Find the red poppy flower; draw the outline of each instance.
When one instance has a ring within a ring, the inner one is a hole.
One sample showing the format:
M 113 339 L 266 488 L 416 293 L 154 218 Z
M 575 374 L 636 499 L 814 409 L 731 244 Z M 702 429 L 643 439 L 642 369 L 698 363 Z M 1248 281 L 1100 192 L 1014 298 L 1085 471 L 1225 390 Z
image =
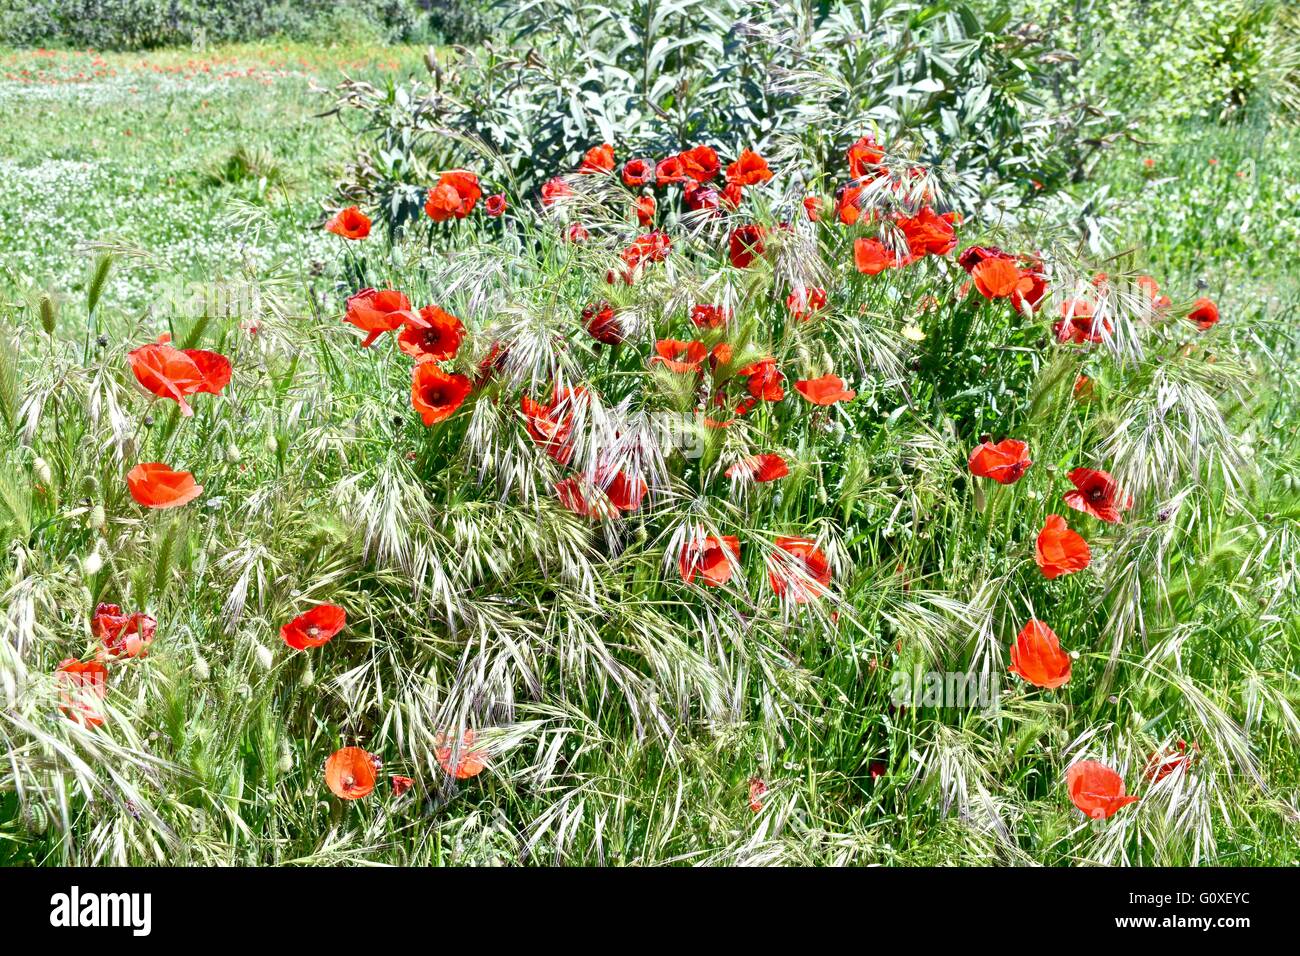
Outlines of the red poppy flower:
M 1196 324 L 1201 331 L 1206 331 L 1219 321 L 1220 315 L 1217 305 L 1211 300 L 1207 298 L 1199 298 L 1195 302 L 1191 311 L 1188 316 L 1189 320 Z
M 679 559 L 679 571 L 684 581 L 689 585 L 699 576 L 705 584 L 716 587 L 726 584 L 739 560 L 740 548 L 738 536 L 705 536 L 688 541 L 683 547 Z
M 657 164 L 655 169 L 656 185 L 661 188 L 674 184 L 690 182 L 695 181 L 687 173 L 685 164 L 679 156 L 672 156 L 662 160 Z
M 184 397 L 201 392 L 217 394 L 230 382 L 232 372 L 229 360 L 217 353 L 204 350 L 178 350 L 168 344 L 150 343 L 133 350 L 126 357 L 137 382 L 146 390 L 157 397 L 176 400 L 184 416 L 189 417 L 194 413 Z
M 842 401 L 847 402 L 853 400 L 856 396 L 856 392 L 844 389 L 844 381 L 834 374 L 828 374 L 819 378 L 810 380 L 800 380 L 795 383 L 795 389 L 806 399 L 816 405 L 828 406 Z
M 1049 580 L 1085 569 L 1090 564 L 1090 550 L 1085 540 L 1076 532 L 1068 528 L 1065 519 L 1059 515 L 1053 514 L 1048 517 L 1036 540 L 1035 560 L 1043 574 Z
M 1020 312 L 1035 312 L 1046 294 L 1047 284 L 1045 277 L 1034 268 L 1020 269 L 1020 277 L 1011 296 L 1013 306 Z
M 1071 675 L 1071 656 L 1060 648 L 1058 637 L 1049 626 L 1036 619 L 1031 619 L 1020 632 L 1010 650 L 1011 663 L 1009 670 L 1033 685 L 1047 689 L 1056 689 L 1067 683 Z
M 724 342 L 720 342 L 710 350 L 709 357 L 709 363 L 711 371 L 716 375 L 721 367 L 731 364 L 733 357 L 733 347 L 728 343 Z
M 820 220 L 820 214 L 822 206 L 822 201 L 820 197 L 816 196 L 808 196 L 803 199 L 803 204 L 808 221 L 817 222 Z
M 739 183 L 727 183 L 724 187 L 720 195 L 720 204 L 731 210 L 738 209 L 743 199 L 744 187 Z
M 1027 452 L 1027 443 L 1012 439 L 1004 439 L 996 444 L 986 441 L 972 449 L 968 464 L 971 473 L 978 477 L 991 478 L 1001 484 L 1008 485 L 1017 482 L 1032 464 Z
M 555 493 L 559 502 L 566 510 L 592 520 L 609 520 L 617 517 L 619 512 L 617 508 L 604 493 L 597 489 L 584 479 L 577 477 L 570 477 L 555 484 Z
M 327 760 L 325 766 L 325 780 L 330 791 L 340 798 L 350 800 L 363 798 L 372 792 L 376 783 L 379 759 L 358 747 L 344 747 L 331 755 Z
M 559 177 L 554 177 L 542 184 L 540 191 L 541 201 L 544 208 L 548 208 L 574 195 L 572 187 L 563 179 Z
M 1058 342 L 1078 344 L 1103 342 L 1106 336 L 1112 334 L 1113 328 L 1109 318 L 1095 318 L 1095 308 L 1092 302 L 1086 299 L 1073 298 L 1062 301 L 1061 308 L 1062 319 L 1053 325 Z
M 671 371 L 678 373 L 697 372 L 708 353 L 706 344 L 698 340 L 688 341 L 669 339 L 656 341 L 655 350 L 657 354 L 652 360 L 652 364 L 661 364 Z
M 824 308 L 828 302 L 826 289 L 815 287 L 797 292 L 791 292 L 786 299 L 787 308 L 796 321 L 809 321 L 814 314 Z
M 778 402 L 783 400 L 785 394 L 783 389 L 784 375 L 777 369 L 774 359 L 768 358 L 740 370 L 739 374 L 747 378 L 747 389 L 755 399 L 771 402 Z
M 851 176 L 856 179 L 861 179 L 875 172 L 875 167 L 883 161 L 885 151 L 879 146 L 871 135 L 865 135 L 849 147 L 846 156 Z
M 105 718 L 101 705 L 106 695 L 107 667 L 100 661 L 81 662 L 72 657 L 60 662 L 55 671 L 56 679 L 59 684 L 60 710 L 67 718 L 87 728 L 102 726 Z
M 1108 472 L 1080 467 L 1072 470 L 1067 477 L 1075 487 L 1075 491 L 1067 492 L 1063 499 L 1071 508 L 1089 514 L 1104 522 L 1118 524 L 1121 520 L 1120 512 L 1132 508 L 1133 498 L 1122 492 L 1114 478 Z
M 975 287 L 986 299 L 994 300 L 1011 297 L 1018 287 L 1021 279 L 1021 272 L 1012 260 L 1000 257 L 985 258 L 973 267 L 971 274 Z
M 723 307 L 711 304 L 695 304 L 690 311 L 690 319 L 695 326 L 702 328 L 715 329 L 724 326 L 731 316 L 730 310 Z
M 155 509 L 166 509 L 185 505 L 202 494 L 203 487 L 195 483 L 193 475 L 185 471 L 173 471 L 167 464 L 151 462 L 138 464 L 127 474 L 126 479 L 131 496 L 140 505 Z
M 1181 768 L 1186 770 L 1191 767 L 1196 749 L 1194 744 L 1192 752 L 1188 752 L 1188 746 L 1185 741 L 1180 739 L 1165 751 L 1151 754 L 1144 771 L 1147 778 L 1154 782 L 1158 782 Z
M 790 474 L 786 460 L 782 456 L 774 454 L 758 454 L 744 458 L 732 465 L 726 470 L 725 475 L 728 479 L 739 480 L 743 479 L 761 483 L 777 480 Z
M 927 254 L 938 255 L 946 255 L 954 249 L 956 244 L 955 232 L 950 221 L 939 215 L 930 207 L 926 206 L 914 217 L 900 218 L 897 223 L 907 240 L 911 254 L 918 258 Z
M 832 579 L 832 574 L 827 556 L 817 548 L 811 539 L 799 537 L 779 537 L 774 544 L 781 554 L 773 554 L 768 560 L 769 580 L 776 595 L 800 604 L 805 603 L 824 594 Z
M 983 262 L 989 259 L 999 258 L 1012 261 L 1013 257 L 997 246 L 969 246 L 957 257 L 957 263 L 969 274 L 973 273 L 974 268 Z
M 763 226 L 756 224 L 747 224 L 731 230 L 729 241 L 729 252 L 731 264 L 737 268 L 746 268 L 757 258 L 764 254 L 766 230 Z
M 587 150 L 579 170 L 580 174 L 594 174 L 612 171 L 615 167 L 615 158 L 614 149 L 611 144 L 603 144 Z
M 563 464 L 568 464 L 574 452 L 571 435 L 575 422 L 575 414 L 587 401 L 587 394 L 584 388 L 571 389 L 557 389 L 550 404 L 543 405 L 527 396 L 521 397 L 521 407 L 529 435 L 548 455 Z
M 601 481 L 605 495 L 613 506 L 622 512 L 632 512 L 638 510 L 648 491 L 648 487 L 645 481 L 620 470 L 607 477 L 603 477 Z
M 624 341 L 624 331 L 612 305 L 605 300 L 585 307 L 581 315 L 584 328 L 596 341 L 609 345 L 618 345 Z
M 1067 784 L 1071 801 L 1079 810 L 1092 819 L 1108 819 L 1124 806 L 1139 800 L 1139 796 L 1125 796 L 1123 778 L 1113 770 L 1096 761 L 1084 760 L 1072 764 L 1067 771 Z
M 367 288 L 356 293 L 347 300 L 344 321 L 367 333 L 361 345 L 368 348 L 382 333 L 394 331 L 408 325 L 419 325 L 421 321 L 413 310 L 406 294 L 393 290 L 378 290 Z
M 748 804 L 750 809 L 755 813 L 761 812 L 763 806 L 763 798 L 768 791 L 768 787 L 761 778 L 754 777 L 749 782 L 749 791 Z
M 649 227 L 653 225 L 656 209 L 656 202 L 653 196 L 639 196 L 635 202 L 635 208 L 638 219 L 638 222 L 641 227 Z
M 125 615 L 119 605 L 99 603 L 91 620 L 91 630 L 93 635 L 102 641 L 105 655 L 113 657 L 145 657 L 155 635 L 157 623 L 152 616 L 139 612 Z
M 727 167 L 726 174 L 726 179 L 729 184 L 736 184 L 742 186 L 750 186 L 757 185 L 770 180 L 773 175 L 769 168 L 765 159 L 751 150 L 744 149 L 738 159 Z
M 683 191 L 683 199 L 687 208 L 692 211 L 710 210 L 716 212 L 721 206 L 721 197 L 717 189 L 710 186 L 692 181 L 685 185 Z
M 447 419 L 460 407 L 472 389 L 472 382 L 464 375 L 444 372 L 434 361 L 418 362 L 413 371 L 412 384 L 412 406 L 420 414 L 425 425 L 431 426 Z
M 502 216 L 507 209 L 508 205 L 505 195 L 501 193 L 490 195 L 485 201 L 485 213 L 490 217 L 496 218 Z
M 283 625 L 280 634 L 285 643 L 293 649 L 304 650 L 321 646 L 327 643 L 346 626 L 346 611 L 341 607 L 331 604 L 320 604 Z
M 435 756 L 444 771 L 459 780 L 469 779 L 480 773 L 486 766 L 487 752 L 472 749 L 476 736 L 472 729 L 465 729 L 459 749 L 453 747 L 445 734 L 440 734 L 435 741 Z M 453 756 L 453 749 L 460 751 Z
M 398 337 L 399 346 L 402 351 L 420 361 L 436 360 L 443 361 L 454 358 L 463 340 L 465 329 L 460 319 L 431 304 L 418 311 L 424 327 L 412 326 L 405 329 Z
M 701 145 L 680 153 L 678 157 L 682 164 L 685 174 L 698 183 L 704 183 L 713 180 L 718 174 L 720 170 L 720 162 L 716 152 L 711 146 Z
M 462 170 L 455 170 L 443 174 L 436 185 L 429 191 L 425 206 L 426 213 L 436 222 L 443 222 L 452 218 L 463 219 L 472 211 L 482 193 L 477 177 L 474 173 Z
M 412 788 L 415 781 L 410 777 L 399 775 L 390 775 L 390 785 L 394 796 L 399 797 Z
M 1093 381 L 1087 375 L 1081 374 L 1077 376 L 1072 389 L 1073 396 L 1078 401 L 1085 402 L 1091 400 L 1095 395 L 1095 387 Z
M 641 158 L 636 158 L 627 161 L 624 165 L 622 173 L 623 182 L 630 188 L 639 188 L 653 183 L 655 179 L 655 165 L 653 161 Z
M 350 240 L 358 240 L 366 238 L 369 234 L 371 229 L 371 220 L 354 205 L 341 210 L 326 222 L 325 230 Z
M 855 225 L 861 217 L 864 188 L 860 186 L 843 186 L 836 191 L 836 216 L 842 224 L 850 226 Z
M 583 224 L 579 223 L 574 223 L 569 225 L 565 233 L 566 242 L 577 244 L 586 242 L 589 237 L 589 232 Z

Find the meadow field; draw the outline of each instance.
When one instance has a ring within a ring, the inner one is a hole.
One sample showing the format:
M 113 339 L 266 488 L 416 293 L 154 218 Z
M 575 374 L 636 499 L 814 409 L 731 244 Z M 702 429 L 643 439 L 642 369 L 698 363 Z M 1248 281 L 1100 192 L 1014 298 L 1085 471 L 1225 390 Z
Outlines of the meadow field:
M 1300 861 L 1300 299 L 1299 34 L 1284 4 L 1226 3 L 1236 31 L 1213 47 L 1192 3 L 1169 62 L 1210 54 L 1218 72 L 1188 68 L 1102 101 L 1128 56 L 1050 3 L 620 3 L 519 5 L 483 35 L 401 44 L 273 39 L 152 49 L 0 48 L 0 530 L 0 865 L 1293 865 Z

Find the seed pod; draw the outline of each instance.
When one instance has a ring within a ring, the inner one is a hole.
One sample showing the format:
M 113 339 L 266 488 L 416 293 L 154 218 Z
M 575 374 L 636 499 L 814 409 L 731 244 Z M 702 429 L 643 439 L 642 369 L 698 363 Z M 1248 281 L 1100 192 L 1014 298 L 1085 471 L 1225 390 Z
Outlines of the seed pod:
M 89 513 L 87 520 L 87 527 L 91 530 L 98 531 L 102 531 L 106 524 L 106 513 L 103 504 L 97 504 L 92 507 Z

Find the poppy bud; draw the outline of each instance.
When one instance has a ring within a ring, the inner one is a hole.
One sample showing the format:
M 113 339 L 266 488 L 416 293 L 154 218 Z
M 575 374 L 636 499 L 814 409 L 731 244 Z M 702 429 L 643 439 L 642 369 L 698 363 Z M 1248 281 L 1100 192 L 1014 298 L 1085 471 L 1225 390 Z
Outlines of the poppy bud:
M 200 656 L 196 656 L 193 669 L 195 677 L 202 681 L 206 681 L 211 675 L 210 667 L 204 658 Z
M 92 530 L 100 531 L 106 526 L 106 513 L 103 504 L 97 504 L 92 507 L 87 520 L 87 527 Z
M 39 483 L 43 485 L 48 486 L 52 481 L 53 476 L 52 471 L 48 463 L 42 457 L 36 457 L 33 463 L 33 473 Z
M 256 647 L 256 657 L 258 662 L 264 669 L 269 670 L 274 666 L 274 657 L 272 651 L 264 645 L 258 644 Z
M 265 441 L 265 448 L 268 453 L 277 455 L 279 447 L 277 436 L 272 432 L 268 432 Z
M 435 47 L 431 45 L 426 48 L 423 57 L 424 63 L 429 73 L 434 75 L 437 71 L 438 65 Z
M 309 659 L 300 679 L 300 686 L 307 690 L 315 684 L 315 677 Z
M 233 441 L 227 445 L 225 452 L 225 457 L 227 462 L 233 464 L 239 462 L 242 456 L 239 448 Z
M 87 476 L 83 479 L 82 486 L 83 494 L 93 498 L 97 493 L 99 489 L 99 484 L 97 480 L 94 476 Z

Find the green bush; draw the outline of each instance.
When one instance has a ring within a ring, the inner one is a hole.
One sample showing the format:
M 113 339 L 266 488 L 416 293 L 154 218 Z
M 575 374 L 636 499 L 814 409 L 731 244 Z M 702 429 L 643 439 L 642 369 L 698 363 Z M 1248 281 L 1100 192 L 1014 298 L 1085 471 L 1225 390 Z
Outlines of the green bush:
M 0 0 L 0 43 L 17 46 L 63 45 L 104 49 L 136 49 L 197 43 L 237 41 L 279 36 L 310 40 L 407 40 L 420 34 L 420 19 L 412 0 L 226 0 L 218 5 L 194 0 Z

